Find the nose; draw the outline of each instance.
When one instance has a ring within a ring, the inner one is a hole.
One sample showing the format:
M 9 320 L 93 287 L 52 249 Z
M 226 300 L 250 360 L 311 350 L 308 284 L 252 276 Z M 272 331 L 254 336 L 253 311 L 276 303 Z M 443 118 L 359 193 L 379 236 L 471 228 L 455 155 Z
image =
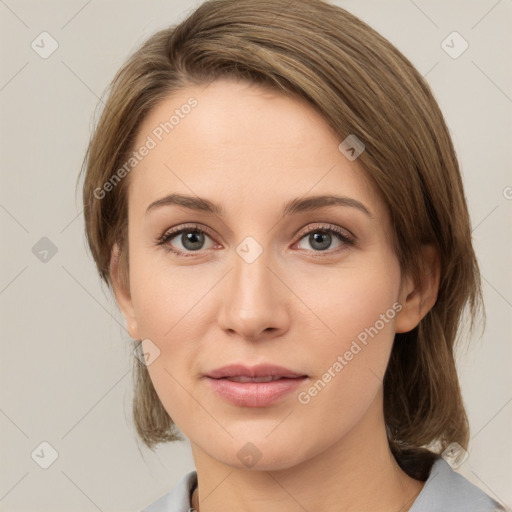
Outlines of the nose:
M 279 336 L 289 328 L 290 320 L 289 306 L 292 294 L 285 285 L 286 280 L 285 276 L 279 276 L 279 271 L 273 263 L 268 260 L 265 250 L 256 260 L 250 263 L 237 255 L 234 258 L 234 266 L 226 277 L 219 292 L 221 296 L 218 321 L 220 328 L 232 335 L 236 333 L 241 337 L 248 340 L 266 339 Z

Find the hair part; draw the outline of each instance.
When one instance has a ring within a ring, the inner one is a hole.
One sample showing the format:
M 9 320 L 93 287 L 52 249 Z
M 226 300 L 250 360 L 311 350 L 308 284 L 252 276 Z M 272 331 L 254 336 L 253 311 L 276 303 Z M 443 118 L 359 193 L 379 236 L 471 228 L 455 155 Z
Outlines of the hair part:
M 423 246 L 430 243 L 438 252 L 441 270 L 437 302 L 413 331 L 396 334 L 384 382 L 384 413 L 390 445 L 398 463 L 411 475 L 424 479 L 432 457 L 454 441 L 467 448 L 469 429 L 456 371 L 453 351 L 466 304 L 472 325 L 478 313 L 483 312 L 479 270 L 471 239 L 470 221 L 457 158 L 444 118 L 426 81 L 403 54 L 367 24 L 345 10 L 321 0 L 211 0 L 202 4 L 181 23 L 155 33 L 130 57 L 114 77 L 103 112 L 90 141 L 84 161 L 85 177 L 83 189 L 84 214 L 87 240 L 101 278 L 111 287 L 110 262 L 113 244 L 119 243 L 122 279 L 129 289 L 127 214 L 129 175 L 118 183 L 113 190 L 99 200 L 94 193 L 129 159 L 140 124 L 156 104 L 188 86 L 206 84 L 222 78 L 244 80 L 304 99 L 319 112 L 342 139 L 353 133 L 365 144 L 365 151 L 357 158 L 386 203 L 393 228 L 392 243 L 403 274 L 411 275 L 419 285 L 424 268 Z M 150 449 L 159 443 L 181 439 L 175 425 L 161 404 L 145 366 L 136 360 L 133 417 L 139 436 Z

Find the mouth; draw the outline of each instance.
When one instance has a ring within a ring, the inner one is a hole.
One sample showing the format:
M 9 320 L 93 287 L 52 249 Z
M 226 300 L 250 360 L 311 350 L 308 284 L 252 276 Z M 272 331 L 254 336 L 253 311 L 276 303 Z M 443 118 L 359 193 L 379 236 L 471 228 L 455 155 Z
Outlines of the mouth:
M 279 366 L 271 365 L 260 365 L 252 368 L 241 365 L 231 365 L 209 372 L 206 376 L 206 380 L 216 393 L 223 399 L 235 405 L 242 407 L 267 407 L 277 402 L 295 390 L 309 379 L 308 375 L 299 373 Z
M 272 364 L 260 364 L 252 367 L 241 364 L 231 364 L 208 372 L 205 376 L 215 379 L 219 379 L 223 378 L 230 379 L 243 379 L 238 382 L 267 382 L 284 378 L 292 378 L 307 377 L 308 375 L 285 368 L 285 367 Z
M 260 377 L 250 377 L 240 375 L 242 376 L 222 377 L 222 378 L 230 381 L 247 383 L 252 382 L 269 382 L 286 379 L 291 379 L 292 377 L 270 376 Z M 294 378 L 303 378 L 301 377 L 293 377 Z M 215 379 L 218 380 L 220 379 Z

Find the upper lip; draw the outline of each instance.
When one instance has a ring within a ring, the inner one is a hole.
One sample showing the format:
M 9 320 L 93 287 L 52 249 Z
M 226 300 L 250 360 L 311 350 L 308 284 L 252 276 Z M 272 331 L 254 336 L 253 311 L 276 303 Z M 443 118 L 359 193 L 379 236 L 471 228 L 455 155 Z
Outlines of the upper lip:
M 232 364 L 209 371 L 206 375 L 211 378 L 219 379 L 226 377 L 235 377 L 239 376 L 252 377 L 262 377 L 273 376 L 290 378 L 305 377 L 305 374 L 296 372 L 281 366 L 270 364 L 261 364 L 254 366 L 246 366 L 242 364 Z

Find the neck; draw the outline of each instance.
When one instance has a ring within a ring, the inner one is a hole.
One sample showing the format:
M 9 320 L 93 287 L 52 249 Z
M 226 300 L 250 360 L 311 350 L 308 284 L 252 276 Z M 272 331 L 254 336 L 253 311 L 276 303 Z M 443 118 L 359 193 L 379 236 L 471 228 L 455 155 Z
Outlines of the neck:
M 411 478 L 401 470 L 389 449 L 383 417 L 370 413 L 340 440 L 297 465 L 286 469 L 262 471 L 243 469 L 224 464 L 209 456 L 195 444 L 191 443 L 198 476 L 198 486 L 192 500 L 192 507 L 199 512 L 218 512 L 228 510 L 237 510 L 241 512 L 276 512 L 290 509 L 321 510 L 325 512 L 371 510 L 375 512 L 407 512 L 425 483 Z

